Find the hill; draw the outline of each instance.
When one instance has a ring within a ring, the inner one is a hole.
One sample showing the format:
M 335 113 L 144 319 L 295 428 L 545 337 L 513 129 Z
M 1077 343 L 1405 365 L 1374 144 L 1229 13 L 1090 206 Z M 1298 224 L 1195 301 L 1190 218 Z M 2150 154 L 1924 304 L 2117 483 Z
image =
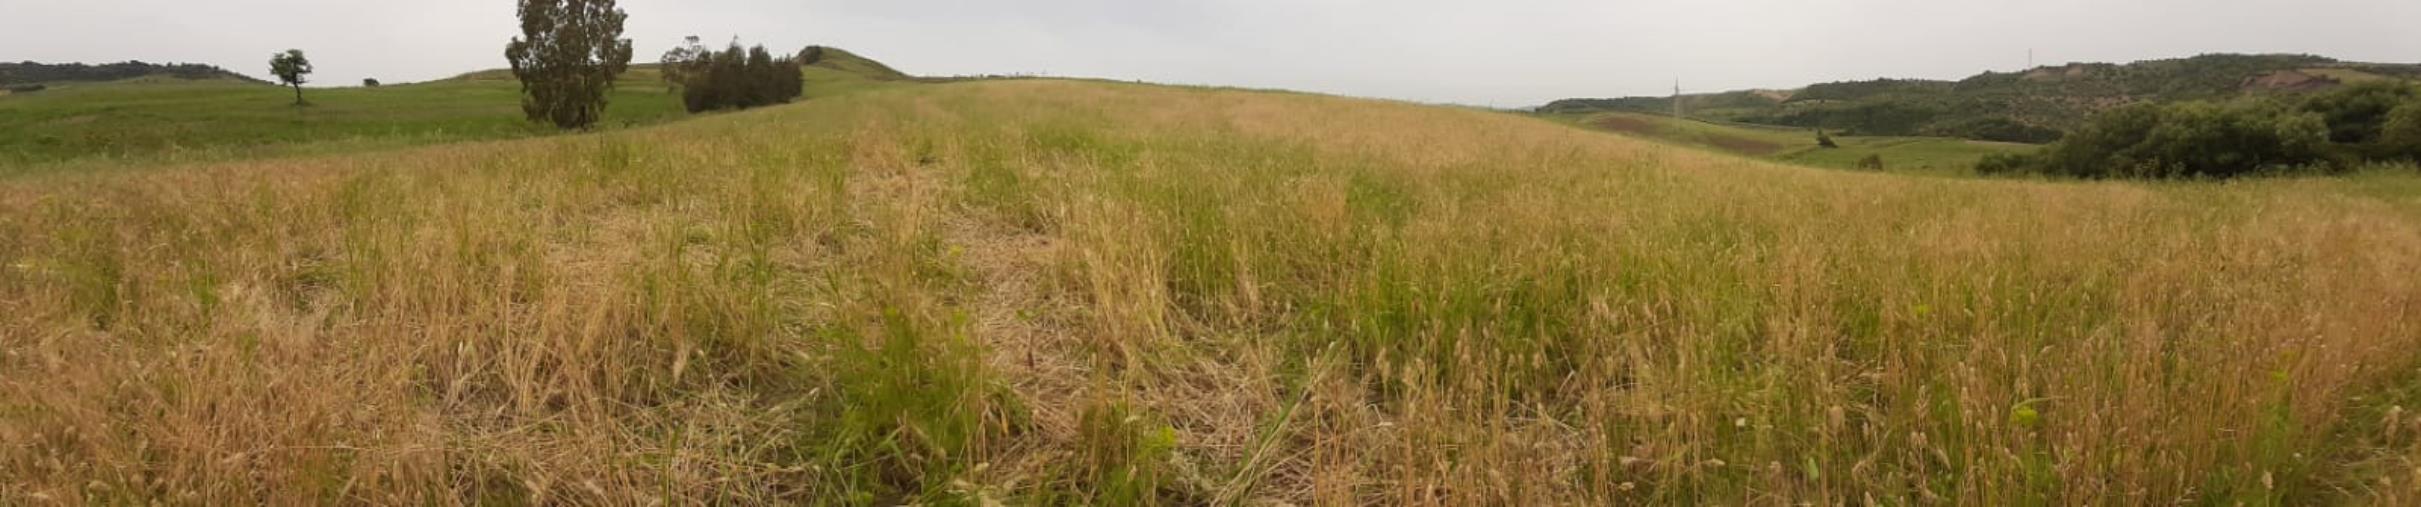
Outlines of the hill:
M 853 74 L 877 81 L 889 81 L 914 79 L 910 75 L 895 69 L 879 61 L 861 56 L 843 49 L 828 46 L 812 45 L 802 50 L 797 58 L 803 65 Z
M 912 86 L 591 134 L 0 180 L 0 442 L 0 503 L 743 504 L 774 503 L 1028 505 L 2243 504 L 2412 503 L 2421 321 L 2421 179 L 2410 168 L 2342 178 L 2151 184 L 1978 180 L 1812 170 L 1587 131 L 1519 115 L 1322 96 L 1030 79 Z
M 1693 117 L 1730 122 L 1831 129 L 1852 135 L 1961 137 L 1972 139 L 2039 143 L 2057 139 L 2062 132 L 2079 126 L 2094 113 L 2130 103 L 2218 99 L 2249 94 L 2291 94 L 2327 90 L 2344 83 L 2378 79 L 2421 79 L 2421 65 L 2345 62 L 2317 56 L 2213 54 L 2181 59 L 2144 61 L 2124 65 L 2092 63 L 2042 67 L 2014 73 L 1989 72 L 1958 81 L 1890 79 L 1819 84 L 1788 91 L 1743 91 L 1683 96 L 1683 104 Z M 1661 113 L 1672 111 L 1671 97 L 1633 97 L 1618 99 L 1565 99 L 1540 108 L 1541 113 L 1580 113 L 1606 111 Z
M 78 170 L 71 165 L 114 165 L 117 159 L 207 160 L 253 158 L 281 154 L 338 152 L 375 148 L 555 134 L 552 128 L 523 121 L 519 106 L 519 84 L 508 70 L 488 70 L 437 81 L 366 88 L 315 88 L 306 92 L 314 107 L 292 108 L 290 91 L 233 80 L 135 79 L 98 83 L 66 83 L 35 94 L 0 95 L 0 174 Z M 635 65 L 617 81 L 606 115 L 608 129 L 650 124 L 687 116 L 654 65 Z M 888 66 L 845 53 L 830 66 L 805 67 L 807 99 L 830 97 L 904 83 L 889 81 Z
M 135 61 L 97 65 L 79 63 L 57 64 L 46 64 L 27 61 L 18 63 L 0 62 L 0 86 L 81 82 L 104 82 L 149 77 L 165 77 L 188 80 L 223 80 L 262 84 L 269 82 L 209 65 L 197 64 L 157 64 Z

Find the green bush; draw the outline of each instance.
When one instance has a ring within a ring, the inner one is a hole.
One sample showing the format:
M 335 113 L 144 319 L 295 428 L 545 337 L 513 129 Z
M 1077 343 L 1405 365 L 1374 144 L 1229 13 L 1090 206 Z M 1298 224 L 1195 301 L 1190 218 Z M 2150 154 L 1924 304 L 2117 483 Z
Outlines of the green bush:
M 2241 100 L 2227 103 L 2191 102 L 2171 105 L 2137 104 L 2108 111 L 2031 159 L 1990 158 L 1976 168 L 1980 173 L 2001 174 L 2028 172 L 2085 178 L 2224 178 L 2328 166 L 2329 129 L 2321 114 L 2289 108 L 2272 100 Z
M 2320 115 L 2327 124 L 2330 142 L 2355 148 L 2364 155 L 2370 155 L 2381 135 L 2390 112 L 2421 95 L 2413 86 L 2397 81 L 2382 80 L 2348 85 L 2327 93 L 2316 95 L 2305 101 L 2302 110 Z
M 2406 102 L 2390 111 L 2382 125 L 2382 131 L 2378 142 L 2381 154 L 2385 158 L 2410 160 L 2421 159 L 2421 97 Z

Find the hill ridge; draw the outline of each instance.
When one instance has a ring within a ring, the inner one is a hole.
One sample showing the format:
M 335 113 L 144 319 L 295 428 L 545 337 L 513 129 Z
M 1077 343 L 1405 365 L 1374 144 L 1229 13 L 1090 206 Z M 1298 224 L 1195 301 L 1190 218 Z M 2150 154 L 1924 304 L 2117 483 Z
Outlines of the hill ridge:
M 2248 94 L 2290 94 L 2323 91 L 2346 83 L 2378 79 L 2421 80 L 2421 65 L 2346 61 L 2314 55 L 2209 53 L 2192 57 L 2144 60 L 2123 64 L 2085 62 L 2041 66 L 2014 72 L 1989 71 L 1958 80 L 1886 78 L 1818 83 L 1791 90 L 1741 90 L 1680 96 L 1691 116 L 1732 122 L 1827 129 L 1865 135 L 1919 135 L 2020 142 L 2047 142 L 2080 125 L 2095 112 L 2130 103 L 2219 99 Z M 1621 97 L 1560 99 L 1534 110 L 1546 114 L 1618 111 L 1661 113 L 1673 110 L 1673 97 Z
M 12 63 L 0 61 L 0 86 L 43 83 L 76 82 L 104 82 L 158 76 L 192 80 L 223 79 L 263 84 L 269 82 L 212 65 L 189 63 L 151 63 L 138 60 L 102 64 L 69 63 L 53 64 L 25 61 Z

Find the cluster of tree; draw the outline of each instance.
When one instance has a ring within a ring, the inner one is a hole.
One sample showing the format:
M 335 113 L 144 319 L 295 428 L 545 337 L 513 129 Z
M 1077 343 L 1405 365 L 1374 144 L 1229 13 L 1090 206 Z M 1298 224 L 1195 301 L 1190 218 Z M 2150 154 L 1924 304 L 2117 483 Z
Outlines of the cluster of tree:
M 696 36 L 685 38 L 685 43 L 664 54 L 662 62 L 664 78 L 681 92 L 684 104 L 689 112 L 741 109 L 786 103 L 801 96 L 805 87 L 799 61 L 791 56 L 775 57 L 761 45 L 744 49 L 735 41 L 722 51 L 710 50 L 700 45 Z
M 562 129 L 585 128 L 597 122 L 607 104 L 607 96 L 617 77 L 626 70 L 633 51 L 630 40 L 621 37 L 627 15 L 611 0 L 519 0 L 518 11 L 523 36 L 512 39 L 505 50 L 513 73 L 522 85 L 523 109 L 530 121 L 548 121 Z
M 2341 169 L 2369 162 L 2407 160 L 2421 156 L 2421 88 L 2401 82 L 2380 81 L 2353 85 L 2292 102 L 2274 97 L 2243 98 L 2224 102 L 2190 102 L 2164 105 L 2146 103 L 2127 106 L 2098 115 L 2089 124 L 2037 154 L 1988 156 L 1976 169 L 1984 174 L 2036 174 L 2088 178 L 2223 178 L 2260 174 Z
M 45 64 L 27 61 L 19 63 L 0 63 L 0 85 L 10 85 L 32 83 L 111 81 L 158 75 L 189 79 L 232 79 L 253 82 L 262 82 L 257 79 L 231 72 L 215 66 L 198 64 L 155 64 L 138 61 L 93 65 L 79 63 L 57 64 Z

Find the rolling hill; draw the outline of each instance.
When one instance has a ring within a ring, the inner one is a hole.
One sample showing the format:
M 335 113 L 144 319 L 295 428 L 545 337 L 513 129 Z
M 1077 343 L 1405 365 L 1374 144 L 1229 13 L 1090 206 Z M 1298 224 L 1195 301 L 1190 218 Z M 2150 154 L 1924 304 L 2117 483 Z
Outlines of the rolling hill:
M 827 69 L 879 81 L 913 80 L 913 76 L 897 70 L 879 61 L 861 56 L 843 49 L 833 47 L 816 45 L 807 47 L 800 52 L 797 58 L 799 62 L 809 67 Z
M 1313 95 L 1052 80 L 892 86 L 776 107 L 583 134 L 198 162 L 118 160 L 129 167 L 0 180 L 0 503 L 138 504 L 1565 505 L 1702 504 L 2412 504 L 2421 455 L 2413 407 L 2421 397 L 2421 176 L 2406 168 L 2343 177 L 2195 183 L 2001 181 L 1813 170 L 1491 112 Z M 221 113 L 241 124 L 257 105 L 232 98 Z
M 27 61 L 18 63 L 0 62 L 0 86 L 86 82 L 107 82 L 149 77 L 165 77 L 189 80 L 222 80 L 264 84 L 269 82 L 214 66 L 199 64 L 155 64 L 138 61 L 93 65 L 79 63 L 59 64 L 47 64 Z
M 311 88 L 306 91 L 313 107 L 290 108 L 291 92 L 254 81 L 219 77 L 214 68 L 187 66 L 176 72 L 119 76 L 117 71 L 91 75 L 117 78 L 107 82 L 59 82 L 40 93 L 0 97 L 0 173 L 75 171 L 84 166 L 115 166 L 120 159 L 207 160 L 250 158 L 274 154 L 318 153 L 553 134 L 553 128 L 524 121 L 520 115 L 518 82 L 505 70 L 480 71 L 437 81 L 376 87 Z M 688 116 L 653 65 L 635 65 L 617 81 L 606 115 L 605 129 L 650 124 Z M 899 73 L 880 63 L 834 49 L 834 62 L 804 68 L 808 100 L 899 84 Z
M 2421 80 L 2421 65 L 2346 62 L 2317 56 L 2212 54 L 2189 58 L 2117 64 L 2087 63 L 2042 67 L 2014 73 L 1989 72 L 1957 81 L 1896 79 L 1818 84 L 1795 90 L 1754 90 L 1682 96 L 1683 104 L 1693 117 L 1728 122 L 1829 129 L 1851 135 L 1955 137 L 1984 140 L 2039 143 L 2057 139 L 2062 131 L 2077 127 L 2095 112 L 2130 103 L 2217 99 L 2252 94 L 2295 94 L 2329 89 L 2343 83 L 2379 79 Z M 1671 97 L 1633 97 L 1616 99 L 1563 99 L 1537 109 L 1543 114 L 1570 114 L 1606 111 L 1661 113 L 1672 111 Z

